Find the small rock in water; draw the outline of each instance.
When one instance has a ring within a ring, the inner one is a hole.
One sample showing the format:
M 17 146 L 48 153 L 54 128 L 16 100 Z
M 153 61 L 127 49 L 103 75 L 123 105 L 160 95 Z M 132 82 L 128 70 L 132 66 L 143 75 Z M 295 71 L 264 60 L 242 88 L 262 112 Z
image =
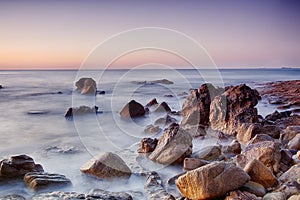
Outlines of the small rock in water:
M 167 94 L 165 95 L 163 96 L 165 97 L 175 97 L 171 94 Z
M 20 195 L 14 194 L 10 195 L 2 196 L 1 195 L 0 200 L 26 200 L 26 198 Z
M 154 125 L 160 125 L 164 126 L 168 125 L 172 123 L 176 123 L 177 121 L 176 119 L 167 114 L 167 115 L 163 117 L 156 120 L 155 119 Z
M 48 114 L 49 112 L 50 111 L 36 110 L 31 110 L 27 112 L 27 114 L 32 115 L 37 115 Z
M 83 78 L 79 79 L 75 84 L 77 92 L 78 91 L 82 94 L 91 95 L 95 95 L 97 91 L 96 82 L 91 78 Z
M 97 94 L 102 95 L 106 94 L 105 93 L 105 91 L 97 91 Z
M 80 168 L 81 172 L 99 177 L 100 178 L 106 179 L 119 178 L 129 178 L 131 175 L 131 171 L 130 169 L 122 159 L 116 154 L 110 152 L 106 152 L 100 154 L 86 163 Z
M 168 84 L 173 84 L 175 83 L 171 81 L 166 79 L 161 79 L 157 80 L 151 81 L 153 83 L 165 84 L 170 85 Z
M 98 108 L 97 106 L 91 107 L 85 106 L 81 106 L 79 107 L 72 107 L 67 110 L 64 116 L 67 118 L 68 117 L 76 116 L 80 115 L 91 114 L 97 114 L 98 112 Z
M 53 186 L 65 186 L 71 184 L 71 181 L 63 175 L 57 174 L 53 174 L 41 172 L 29 172 L 31 173 L 27 173 L 24 177 L 24 181 L 27 186 L 35 190 L 40 189 L 42 189 Z
M 110 200 L 131 200 L 133 199 L 132 196 L 124 192 L 111 192 L 100 189 L 94 189 L 90 191 L 88 195 L 86 195 L 86 199 L 93 199 Z
M 166 112 L 167 113 L 171 112 L 171 109 L 166 102 L 163 102 L 161 103 L 157 106 L 153 112 Z
M 40 164 L 36 164 L 32 158 L 26 155 L 19 155 L 15 156 L 11 156 L 10 159 L 5 159 L 1 161 L 0 162 L 0 178 L 14 178 L 23 177 L 26 173 L 31 172 L 42 172 L 44 171 L 42 166 Z
M 88 200 L 85 198 L 85 194 L 81 194 L 74 192 L 50 192 L 48 193 L 44 193 L 35 195 L 30 199 L 33 200 L 78 200 L 82 199 L 83 200 Z
M 157 145 L 158 141 L 156 138 L 152 139 L 153 138 L 143 138 L 140 143 L 140 145 L 137 151 L 139 152 L 137 153 L 146 153 L 153 152 Z
M 150 100 L 146 105 L 146 107 L 150 107 L 156 105 L 158 105 L 158 103 L 155 97 L 154 99 Z
M 145 133 L 154 134 L 155 134 L 161 131 L 162 130 L 158 127 L 160 126 L 155 126 L 151 124 L 151 125 L 146 126 L 144 130 Z
M 134 100 L 132 100 L 124 106 L 120 112 L 120 116 L 124 118 L 132 118 L 144 116 L 145 112 L 145 110 L 143 106 L 139 103 Z

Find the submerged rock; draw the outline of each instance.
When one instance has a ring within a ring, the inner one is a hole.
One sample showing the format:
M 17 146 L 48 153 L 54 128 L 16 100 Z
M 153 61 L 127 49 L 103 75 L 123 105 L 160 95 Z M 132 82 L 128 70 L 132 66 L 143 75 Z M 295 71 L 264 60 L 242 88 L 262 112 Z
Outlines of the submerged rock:
M 166 79 L 157 79 L 159 80 L 150 81 L 153 83 L 165 84 L 170 85 L 168 84 L 173 84 L 175 83 L 171 81 Z
M 228 192 L 236 189 L 244 185 L 250 178 L 242 169 L 238 167 L 233 164 L 222 162 L 213 162 L 213 163 L 205 165 L 192 171 L 188 171 L 186 174 L 181 176 L 177 179 L 176 184 L 183 196 L 189 199 L 210 199 L 220 197 L 224 195 Z
M 5 160 L 0 161 L 0 179 L 3 178 L 18 178 L 23 177 L 26 173 L 31 172 L 42 172 L 44 171 L 42 166 L 40 164 L 36 164 L 32 158 L 26 155 L 18 155 L 16 156 L 12 156 L 8 159 L 3 159 Z
M 80 78 L 75 84 L 76 88 L 77 86 L 76 90 L 80 92 L 81 94 L 94 95 L 96 94 L 97 90 L 96 82 L 91 78 Z
M 155 120 L 154 124 L 156 125 L 160 125 L 164 126 L 168 125 L 172 123 L 176 123 L 177 121 L 176 119 L 172 117 L 168 114 L 167 114 L 163 117 L 159 118 L 156 120 Z
M 79 107 L 72 107 L 68 108 L 68 109 L 65 114 L 64 116 L 67 118 L 67 117 L 71 117 L 76 116 L 90 114 L 97 114 L 98 112 L 98 108 L 97 106 L 91 107 L 85 106 L 81 106 Z
M 167 113 L 171 112 L 171 109 L 166 102 L 163 102 L 161 103 L 157 106 L 153 112 L 166 112 Z
M 71 184 L 71 181 L 63 175 L 57 174 L 53 174 L 41 172 L 29 172 L 31 173 L 27 173 L 24 177 L 24 181 L 27 186 L 31 188 L 36 190 L 39 189 L 43 189 L 47 187 L 56 186 L 65 186 Z
M 130 169 L 122 159 L 117 155 L 113 153 L 109 152 L 104 152 L 106 153 L 102 153 L 97 156 L 93 158 L 82 166 L 80 169 L 81 172 L 99 177 L 100 178 L 106 179 L 117 178 L 129 178 L 131 175 L 131 171 Z
M 144 130 L 145 133 L 154 134 L 155 134 L 161 131 L 162 130 L 158 127 L 160 126 L 155 126 L 151 124 L 151 125 L 146 126 Z
M 259 94 L 256 90 L 254 90 L 244 84 L 242 84 L 238 86 L 232 86 L 228 87 L 226 91 L 221 95 L 215 97 L 211 103 L 210 110 L 210 122 L 212 129 L 217 130 L 229 135 L 234 135 L 237 133 L 236 131 L 239 126 L 244 123 L 254 123 L 258 122 L 258 118 L 257 109 L 254 107 L 258 104 Z
M 145 112 L 145 110 L 143 106 L 139 103 L 134 100 L 132 100 L 124 106 L 120 112 L 120 116 L 124 118 L 132 118 L 144 116 Z
M 150 154 L 149 158 L 154 161 L 163 164 L 169 164 L 182 163 L 184 159 L 185 158 L 190 156 L 192 152 L 192 138 L 186 131 L 179 127 L 179 125 L 175 123 L 172 123 L 164 132 L 160 139 L 159 137 L 158 143 L 154 151 Z

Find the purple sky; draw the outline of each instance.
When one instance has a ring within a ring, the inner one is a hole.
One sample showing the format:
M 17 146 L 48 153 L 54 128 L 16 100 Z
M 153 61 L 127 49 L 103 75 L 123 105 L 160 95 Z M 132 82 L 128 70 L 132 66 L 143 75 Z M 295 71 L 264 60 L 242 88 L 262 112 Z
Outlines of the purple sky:
M 0 0 L 0 69 L 67 68 L 78 68 L 91 50 L 110 36 L 129 29 L 141 27 L 160 27 L 173 29 L 185 33 L 203 45 L 219 68 L 268 67 L 280 67 L 285 66 L 300 67 L 300 1 L 294 0 L 267 0 L 263 1 L 259 0 L 246 1 L 234 0 L 218 0 L 171 1 L 167 0 L 161 1 L 132 0 L 108 1 L 84 0 L 80 1 L 62 0 L 37 1 L 23 0 Z M 141 58 L 148 57 L 147 62 L 151 60 L 146 51 L 142 57 L 140 52 L 138 56 L 130 55 L 125 64 L 119 61 L 120 67 L 129 67 L 141 62 Z M 150 58 L 153 55 L 155 61 L 173 59 L 171 56 L 154 55 L 152 51 Z M 184 64 L 179 61 L 178 65 Z

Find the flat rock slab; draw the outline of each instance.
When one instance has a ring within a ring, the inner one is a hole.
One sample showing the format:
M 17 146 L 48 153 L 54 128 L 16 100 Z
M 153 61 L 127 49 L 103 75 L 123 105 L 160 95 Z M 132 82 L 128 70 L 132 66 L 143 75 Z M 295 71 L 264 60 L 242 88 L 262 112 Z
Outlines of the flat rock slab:
M 65 186 L 71 184 L 71 181 L 63 175 L 57 174 L 53 174 L 41 172 L 30 172 L 32 173 L 27 173 L 24 177 L 24 181 L 27 186 L 33 189 L 41 189 L 46 187 L 57 186 Z

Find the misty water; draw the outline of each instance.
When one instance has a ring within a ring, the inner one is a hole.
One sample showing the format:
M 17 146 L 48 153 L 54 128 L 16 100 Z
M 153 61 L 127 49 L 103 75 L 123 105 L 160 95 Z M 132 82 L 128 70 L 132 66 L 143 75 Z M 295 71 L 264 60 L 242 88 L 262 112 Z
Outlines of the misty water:
M 122 120 L 118 113 L 129 100 L 134 99 L 144 105 L 154 97 L 160 102 L 166 101 L 173 111 L 179 111 L 190 88 L 198 88 L 203 82 L 209 82 L 221 86 L 234 85 L 245 83 L 253 87 L 261 87 L 260 84 L 272 81 L 299 79 L 300 69 L 255 69 L 199 70 L 122 70 L 90 71 L 0 71 L 0 83 L 3 87 L 0 91 L 0 159 L 8 158 L 10 155 L 25 154 L 32 156 L 36 163 L 41 163 L 46 172 L 64 174 L 72 181 L 72 185 L 64 188 L 52 188 L 45 191 L 73 191 L 85 193 L 92 189 L 97 188 L 112 191 L 129 191 L 135 199 L 147 198 L 143 195 L 145 178 L 134 175 L 127 181 L 106 181 L 87 176 L 81 173 L 79 168 L 93 156 L 105 151 L 115 152 L 123 158 L 128 165 L 138 172 L 142 166 L 148 170 L 156 170 L 165 180 L 183 171 L 180 166 L 163 166 L 152 163 L 146 159 L 142 159 L 138 165 L 136 151 L 140 140 L 145 137 L 159 137 L 162 132 L 156 135 L 150 135 L 143 132 L 146 125 L 153 124 L 158 118 L 163 117 L 163 113 L 150 114 L 135 120 Z M 81 77 L 93 77 L 97 83 L 98 90 L 105 91 L 105 95 L 84 96 L 74 92 L 74 82 Z M 7 183 L 0 183 L 0 195 L 11 194 L 21 194 L 28 197 L 36 193 L 32 190 L 26 188 L 21 180 L 17 180 Z M 81 105 L 98 106 L 101 114 L 76 117 L 72 119 L 65 119 L 64 114 L 67 108 Z M 259 114 L 264 116 L 274 111 L 275 107 L 268 104 L 267 99 L 262 99 L 257 106 Z M 194 139 L 194 151 L 203 147 L 220 141 L 213 137 L 208 137 L 204 140 Z M 174 84 L 152 84 L 151 80 L 166 79 L 174 82 Z M 145 83 L 139 83 L 135 81 L 148 81 Z M 173 116 L 179 121 L 181 117 Z M 169 188 L 171 192 L 175 192 L 173 188 Z

